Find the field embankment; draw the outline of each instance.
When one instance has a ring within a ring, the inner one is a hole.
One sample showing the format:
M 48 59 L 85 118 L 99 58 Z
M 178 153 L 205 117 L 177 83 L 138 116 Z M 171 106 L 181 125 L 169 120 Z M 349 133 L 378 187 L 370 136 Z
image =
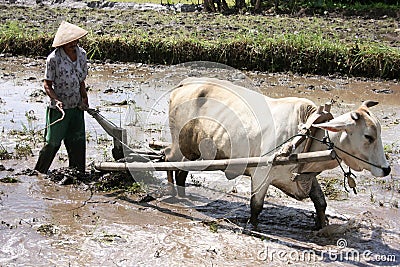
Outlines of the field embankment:
M 326 75 L 330 74 L 397 79 L 400 72 L 400 29 L 396 18 L 385 16 L 376 19 L 357 17 L 346 17 L 328 14 L 324 15 L 295 17 L 286 15 L 277 16 L 267 15 L 226 15 L 197 12 L 148 11 L 109 9 L 71 8 L 46 6 L 30 6 L 0 5 L 0 53 L 38 57 L 45 57 L 51 50 L 53 36 L 61 20 L 65 20 L 79 25 L 89 30 L 89 35 L 82 40 L 82 45 L 88 52 L 89 57 L 93 60 L 104 60 L 161 64 L 175 64 L 191 61 L 212 61 L 225 64 L 241 69 L 277 72 L 291 71 L 301 73 L 310 73 Z

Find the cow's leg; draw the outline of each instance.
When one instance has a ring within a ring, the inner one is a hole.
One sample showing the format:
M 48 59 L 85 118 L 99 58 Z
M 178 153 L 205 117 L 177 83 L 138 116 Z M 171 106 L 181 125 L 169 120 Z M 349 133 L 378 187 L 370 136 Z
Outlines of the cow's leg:
M 328 224 L 328 221 L 325 212 L 327 205 L 324 194 L 323 193 L 316 177 L 314 177 L 312 181 L 312 185 L 311 190 L 309 194 L 310 199 L 313 201 L 315 209 L 316 209 L 316 229 L 320 229 L 324 227 Z
M 270 183 L 267 179 L 267 176 L 268 172 L 263 170 L 259 170 L 262 168 L 255 170 L 257 171 L 250 176 L 252 176 L 251 185 L 251 198 L 250 203 L 251 213 L 250 222 L 255 226 L 257 226 L 258 222 L 258 217 L 262 210 L 263 209 L 264 199 Z
M 174 172 L 175 171 L 167 171 L 168 187 L 168 194 L 173 195 L 171 196 L 176 196 L 177 193 L 175 189 L 173 176 Z
M 175 149 L 175 146 L 171 146 L 166 148 L 165 148 L 164 152 L 165 156 L 165 162 L 173 162 L 178 161 L 184 156 L 181 156 L 179 152 L 175 152 L 180 150 Z M 176 196 L 177 193 L 174 184 L 174 172 L 175 174 L 175 179 L 177 179 L 176 171 L 167 171 L 167 176 L 168 184 L 167 193 L 173 196 Z
M 177 185 L 178 196 L 183 197 L 187 196 L 186 195 L 185 190 L 185 186 L 186 178 L 189 172 L 181 170 L 175 172 L 176 185 Z

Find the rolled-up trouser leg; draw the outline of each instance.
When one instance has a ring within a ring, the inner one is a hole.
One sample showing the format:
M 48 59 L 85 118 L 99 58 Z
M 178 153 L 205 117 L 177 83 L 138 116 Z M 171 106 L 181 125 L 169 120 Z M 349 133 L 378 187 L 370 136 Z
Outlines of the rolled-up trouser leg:
M 64 137 L 66 129 L 65 124 L 66 120 L 63 120 L 53 125 L 50 124 L 62 117 L 62 114 L 58 110 L 47 108 L 46 115 L 46 125 L 50 125 L 50 127 L 46 128 L 46 136 L 45 134 L 46 143 L 39 153 L 39 157 L 35 169 L 41 173 L 47 173 L 57 152 L 61 146 L 61 142 Z
M 70 123 L 68 126 L 68 133 L 65 137 L 64 142 L 68 155 L 69 161 L 69 168 L 75 168 L 80 171 L 85 171 L 86 149 L 86 138 L 85 133 L 84 114 L 85 113 L 81 110 L 77 108 L 69 110 L 71 113 L 71 118 Z
M 60 145 L 56 146 L 52 144 L 46 143 L 46 144 L 41 150 L 39 153 L 39 157 L 37 162 L 35 168 L 38 172 L 45 174 L 47 173 L 56 154 L 60 147 Z
M 75 168 L 80 171 L 85 171 L 86 147 L 85 139 L 79 139 L 77 140 L 64 140 L 64 143 L 66 147 L 68 155 L 69 161 L 69 167 L 71 168 Z

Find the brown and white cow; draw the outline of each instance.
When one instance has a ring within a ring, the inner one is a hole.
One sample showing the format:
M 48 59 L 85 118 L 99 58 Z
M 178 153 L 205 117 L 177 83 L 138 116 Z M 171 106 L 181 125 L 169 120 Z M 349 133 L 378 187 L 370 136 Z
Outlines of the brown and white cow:
M 206 159 L 219 159 L 253 157 L 261 156 L 297 133 L 299 129 L 316 110 L 315 104 L 310 100 L 292 97 L 275 99 L 222 80 L 207 78 L 189 78 L 182 81 L 170 94 L 169 121 L 172 140 L 172 144 L 165 152 L 167 161 L 176 161 Z M 375 176 L 383 177 L 389 174 L 391 169 L 385 157 L 381 139 L 381 127 L 376 117 L 368 109 L 378 102 L 366 101 L 357 110 L 342 115 L 330 121 L 315 126 L 328 131 L 330 139 L 337 147 L 349 153 L 344 153 L 340 150 L 336 151 L 338 155 L 348 166 L 357 171 L 368 170 Z M 265 196 L 269 185 L 273 185 L 289 195 L 299 200 L 310 197 L 317 211 L 316 226 L 320 228 L 326 225 L 325 211 L 326 207 L 325 198 L 315 176 L 325 170 L 335 168 L 339 163 L 335 160 L 326 162 L 310 163 L 302 167 L 301 174 L 297 165 L 249 168 L 242 170 L 228 167 L 224 174 L 229 180 L 243 174 L 251 176 L 251 222 L 255 225 L 263 206 Z M 175 178 L 179 195 L 184 197 L 187 170 L 176 171 Z M 326 145 L 314 141 L 309 151 L 327 150 Z M 305 144 L 301 144 L 294 152 L 301 152 Z M 316 134 L 321 138 L 325 131 L 319 130 Z M 350 155 L 363 159 L 362 162 Z M 173 175 L 169 172 L 169 182 Z

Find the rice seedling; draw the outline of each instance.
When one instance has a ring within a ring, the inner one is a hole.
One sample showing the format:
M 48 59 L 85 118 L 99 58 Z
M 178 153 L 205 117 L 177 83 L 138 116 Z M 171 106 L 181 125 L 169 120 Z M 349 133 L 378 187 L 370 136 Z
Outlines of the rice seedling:
M 16 178 L 12 176 L 7 176 L 2 178 L 1 177 L 0 182 L 5 183 L 19 183 L 20 181 Z
M 131 186 L 127 187 L 126 191 L 129 193 L 133 194 L 144 193 L 146 192 L 146 185 L 144 183 L 140 182 L 133 182 Z
M 15 147 L 15 158 L 20 159 L 24 158 L 26 159 L 33 156 L 32 148 L 31 148 L 30 144 L 17 143 Z
M 1 144 L 0 145 L 0 159 L 3 160 L 11 159 L 12 157 L 12 153 L 8 152 L 6 148 Z

